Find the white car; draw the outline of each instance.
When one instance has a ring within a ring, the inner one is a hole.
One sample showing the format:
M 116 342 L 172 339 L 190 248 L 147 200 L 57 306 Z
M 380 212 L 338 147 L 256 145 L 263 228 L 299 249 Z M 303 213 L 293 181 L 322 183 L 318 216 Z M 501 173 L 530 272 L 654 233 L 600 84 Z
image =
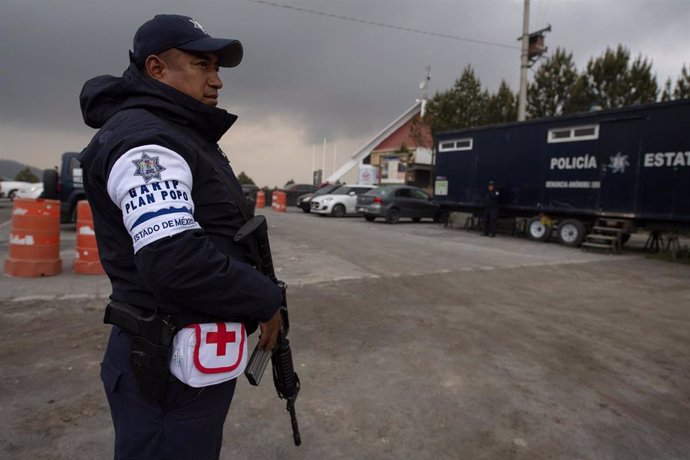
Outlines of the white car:
M 12 200 L 17 194 L 21 190 L 29 189 L 34 184 L 26 182 L 18 181 L 12 181 L 2 180 L 0 183 L 0 198 L 8 198 Z
M 15 194 L 15 198 L 33 199 L 37 199 L 41 197 L 44 191 L 43 183 L 36 183 L 31 185 L 31 187 L 21 189 Z
M 357 196 L 365 193 L 375 188 L 375 186 L 365 185 L 355 185 L 351 186 L 341 186 L 331 194 L 312 197 L 311 204 L 311 212 L 316 214 L 327 215 L 331 215 L 335 217 L 342 217 L 349 214 L 357 214 L 356 208 L 357 200 Z

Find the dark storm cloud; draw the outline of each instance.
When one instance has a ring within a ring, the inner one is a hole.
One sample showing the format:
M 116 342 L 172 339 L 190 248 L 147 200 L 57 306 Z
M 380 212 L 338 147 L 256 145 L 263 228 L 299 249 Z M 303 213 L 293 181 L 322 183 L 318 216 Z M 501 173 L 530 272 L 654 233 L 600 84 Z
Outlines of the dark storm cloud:
M 430 59 L 440 59 L 440 69 L 446 68 L 454 73 L 468 62 L 480 61 L 486 52 L 516 61 L 510 52 L 380 28 L 240 1 L 228 2 L 146 2 L 141 6 L 136 3 L 65 0 L 50 2 L 15 0 L 5 4 L 0 22 L 0 38 L 3 44 L 2 61 L 11 63 L 2 72 L 2 105 L 0 113 L 3 122 L 49 124 L 53 127 L 75 128 L 81 125 L 77 100 L 83 81 L 101 73 L 120 74 L 127 64 L 126 54 L 137 26 L 157 12 L 167 11 L 194 15 L 213 35 L 228 35 L 242 39 L 246 50 L 245 60 L 239 68 L 222 72 L 226 85 L 222 102 L 231 109 L 234 104 L 248 109 L 247 117 L 262 117 L 266 111 L 284 113 L 306 122 L 315 133 L 341 132 L 354 133 L 371 125 L 372 118 L 392 117 L 413 103 L 418 94 L 416 87 Z M 467 15 L 460 15 L 445 26 L 443 14 L 422 7 L 420 2 L 370 2 L 298 2 L 304 7 L 333 11 L 341 14 L 431 30 L 440 27 L 451 33 L 491 35 L 497 41 L 513 39 L 518 29 L 517 21 L 510 33 L 493 34 L 475 25 Z
M 277 114 L 306 127 L 310 142 L 318 142 L 322 137 L 371 135 L 415 102 L 426 64 L 433 66 L 431 92 L 447 89 L 467 64 L 471 64 L 484 85 L 494 90 L 503 78 L 517 91 L 519 68 L 519 50 L 410 33 L 237 0 L 158 1 L 122 2 L 91 0 L 4 0 L 0 17 L 0 98 L 0 121 L 3 125 L 84 131 L 78 105 L 78 95 L 84 80 L 102 73 L 120 74 L 127 65 L 127 50 L 136 27 L 159 11 L 193 15 L 213 35 L 239 38 L 245 44 L 245 61 L 236 69 L 223 70 L 225 84 L 220 103 L 228 109 L 239 108 L 242 119 L 250 123 Z M 654 60 L 656 73 L 678 75 L 684 59 L 688 61 L 690 2 L 685 0 L 633 1 L 582 1 L 532 0 L 531 30 L 551 23 L 555 31 L 546 37 L 550 49 L 561 46 L 573 52 L 580 67 L 591 56 L 601 54 L 606 47 L 625 43 L 635 55 L 641 52 Z M 522 25 L 522 0 L 457 1 L 385 0 L 329 1 L 276 0 L 290 5 L 373 21 L 505 44 L 517 47 Z
M 246 67 L 237 71 L 237 83 L 250 91 L 237 95 L 242 105 L 258 112 L 269 110 L 290 114 L 305 121 L 314 140 L 337 133 L 354 134 L 371 131 L 372 127 L 384 125 L 412 104 L 420 94 L 417 85 L 424 76 L 424 67 L 430 63 L 433 75 L 444 73 L 457 76 L 466 63 L 487 61 L 489 54 L 518 63 L 511 50 L 484 47 L 329 18 L 251 4 L 271 26 L 258 35 L 243 29 L 248 53 Z M 337 10 L 340 14 L 428 30 L 442 29 L 454 33 L 475 35 L 483 32 L 468 17 L 456 16 L 450 21 L 437 11 L 421 8 L 421 2 L 312 2 L 312 8 Z M 500 41 L 512 40 L 515 33 L 502 32 L 496 39 Z M 235 78 L 230 73 L 229 79 L 232 84 Z M 446 84 L 451 83 L 453 78 L 446 78 Z

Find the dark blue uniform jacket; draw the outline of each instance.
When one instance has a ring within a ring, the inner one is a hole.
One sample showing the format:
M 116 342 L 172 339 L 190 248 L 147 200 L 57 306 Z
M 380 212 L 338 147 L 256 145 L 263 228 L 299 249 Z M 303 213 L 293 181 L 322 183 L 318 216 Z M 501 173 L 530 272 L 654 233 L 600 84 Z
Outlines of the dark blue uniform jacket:
M 498 211 L 499 207 L 499 199 L 500 193 L 497 189 L 492 191 L 486 191 L 484 198 L 484 205 L 486 209 L 494 211 Z
M 92 209 L 99 252 L 103 266 L 112 283 L 112 299 L 172 314 L 179 325 L 205 321 L 242 321 L 250 324 L 270 319 L 280 305 L 281 293 L 273 283 L 250 265 L 245 246 L 233 242 L 233 236 L 244 221 L 230 191 L 220 176 L 225 175 L 239 187 L 228 161 L 216 143 L 236 120 L 235 116 L 221 109 L 209 107 L 164 84 L 143 76 L 133 65 L 121 77 L 103 76 L 92 79 L 85 84 L 80 97 L 82 112 L 86 124 L 100 130 L 81 154 L 84 187 Z M 154 201 L 162 192 L 152 192 L 175 183 L 170 164 L 158 164 L 157 156 L 144 154 L 133 163 L 126 155 L 147 144 L 173 153 L 193 181 L 184 197 L 189 202 L 187 222 L 195 222 L 193 228 L 163 237 L 135 249 L 132 244 L 138 238 L 123 217 L 146 195 Z M 126 180 L 141 180 L 142 188 L 130 189 L 131 196 L 141 195 L 128 204 L 116 203 L 108 191 L 119 186 L 110 177 L 113 167 L 123 157 L 117 168 L 130 167 L 137 178 L 127 172 Z

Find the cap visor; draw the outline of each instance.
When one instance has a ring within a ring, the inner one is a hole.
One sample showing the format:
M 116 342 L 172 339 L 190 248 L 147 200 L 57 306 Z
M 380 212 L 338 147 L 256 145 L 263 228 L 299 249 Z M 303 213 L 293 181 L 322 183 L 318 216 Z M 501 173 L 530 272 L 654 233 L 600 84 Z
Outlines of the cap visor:
M 219 60 L 219 66 L 224 67 L 235 67 L 241 62 L 243 55 L 243 49 L 242 45 L 238 40 L 228 39 L 224 39 L 209 37 L 199 39 L 176 46 L 176 48 L 186 51 L 199 52 L 210 52 L 216 54 Z

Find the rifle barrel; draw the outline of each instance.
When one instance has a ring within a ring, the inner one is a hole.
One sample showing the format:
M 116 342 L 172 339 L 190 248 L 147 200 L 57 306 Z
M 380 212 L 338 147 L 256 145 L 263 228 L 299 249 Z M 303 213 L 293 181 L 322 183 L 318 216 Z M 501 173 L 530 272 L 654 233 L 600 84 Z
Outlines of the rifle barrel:
M 294 404 L 294 398 L 288 401 L 287 409 L 290 414 L 294 442 L 297 447 L 301 444 L 301 438 L 298 425 Z

